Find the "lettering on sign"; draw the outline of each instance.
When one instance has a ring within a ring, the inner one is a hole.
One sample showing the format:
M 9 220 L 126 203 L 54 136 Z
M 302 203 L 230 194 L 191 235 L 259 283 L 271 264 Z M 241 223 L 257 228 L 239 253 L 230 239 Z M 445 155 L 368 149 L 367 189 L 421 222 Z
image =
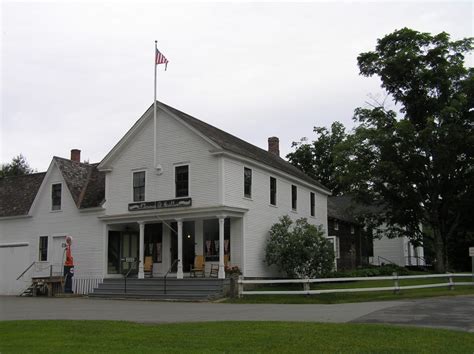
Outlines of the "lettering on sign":
M 192 206 L 192 198 L 182 198 L 180 199 L 176 199 L 159 201 L 145 202 L 130 203 L 128 206 L 128 210 L 131 211 L 147 210 L 154 209 L 162 209 L 182 207 L 188 207 Z

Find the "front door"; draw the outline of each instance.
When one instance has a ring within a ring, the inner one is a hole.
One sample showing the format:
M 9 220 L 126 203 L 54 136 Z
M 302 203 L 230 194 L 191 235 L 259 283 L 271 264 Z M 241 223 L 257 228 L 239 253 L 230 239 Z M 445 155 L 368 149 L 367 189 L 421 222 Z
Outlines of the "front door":
M 131 273 L 137 273 L 138 269 L 137 264 L 130 263 L 122 261 L 125 258 L 134 258 L 138 259 L 139 255 L 139 236 L 137 232 L 109 231 L 108 246 L 108 274 L 122 274 L 127 272 L 132 267 Z
M 194 221 L 184 221 L 183 224 L 183 272 L 189 272 L 190 266 L 194 263 L 195 251 L 195 225 Z M 177 258 L 178 260 L 177 233 L 177 224 L 178 223 L 174 222 L 170 224 L 172 229 L 171 236 L 171 259 L 172 265 Z M 172 272 L 177 272 L 177 263 L 172 267 Z
M 53 236 L 53 243 L 51 264 L 52 266 L 52 276 L 59 275 L 63 275 L 63 267 L 65 260 L 65 256 L 66 236 Z

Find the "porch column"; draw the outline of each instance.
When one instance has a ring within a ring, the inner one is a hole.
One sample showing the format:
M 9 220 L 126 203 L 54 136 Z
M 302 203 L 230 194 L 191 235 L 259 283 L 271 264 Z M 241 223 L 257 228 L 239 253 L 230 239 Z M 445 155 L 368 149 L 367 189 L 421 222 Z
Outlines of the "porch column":
M 219 265 L 218 278 L 220 279 L 224 279 L 225 277 L 224 253 L 224 230 L 225 216 L 219 216 Z
M 144 237 L 145 223 L 141 221 L 139 223 L 138 221 L 139 227 L 139 259 L 138 274 L 138 278 L 143 280 L 144 276 Z
M 178 238 L 178 254 L 177 275 L 177 279 L 183 279 L 183 266 L 182 262 L 183 258 L 183 238 L 182 240 L 183 232 L 183 223 L 182 219 L 176 219 L 178 228 L 177 236 Z

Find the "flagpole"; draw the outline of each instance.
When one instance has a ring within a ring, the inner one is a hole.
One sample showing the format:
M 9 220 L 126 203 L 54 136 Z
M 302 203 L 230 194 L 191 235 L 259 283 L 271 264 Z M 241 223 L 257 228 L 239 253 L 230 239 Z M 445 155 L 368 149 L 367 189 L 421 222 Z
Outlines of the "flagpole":
M 157 106 L 156 102 L 157 90 L 157 65 L 156 61 L 157 49 L 157 42 L 155 39 L 154 65 L 154 166 L 152 167 L 156 168 L 157 166 L 157 130 L 156 132 L 157 126 Z

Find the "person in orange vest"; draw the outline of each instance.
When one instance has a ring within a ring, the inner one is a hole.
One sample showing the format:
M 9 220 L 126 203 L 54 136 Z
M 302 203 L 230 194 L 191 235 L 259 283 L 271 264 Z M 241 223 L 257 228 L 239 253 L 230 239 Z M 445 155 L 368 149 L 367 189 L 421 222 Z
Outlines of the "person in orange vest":
M 64 274 L 65 278 L 64 291 L 66 293 L 73 293 L 72 286 L 72 278 L 74 275 L 74 263 L 71 251 L 72 240 L 72 236 L 67 236 L 66 239 L 66 250 L 65 248 L 66 257 L 64 265 Z

